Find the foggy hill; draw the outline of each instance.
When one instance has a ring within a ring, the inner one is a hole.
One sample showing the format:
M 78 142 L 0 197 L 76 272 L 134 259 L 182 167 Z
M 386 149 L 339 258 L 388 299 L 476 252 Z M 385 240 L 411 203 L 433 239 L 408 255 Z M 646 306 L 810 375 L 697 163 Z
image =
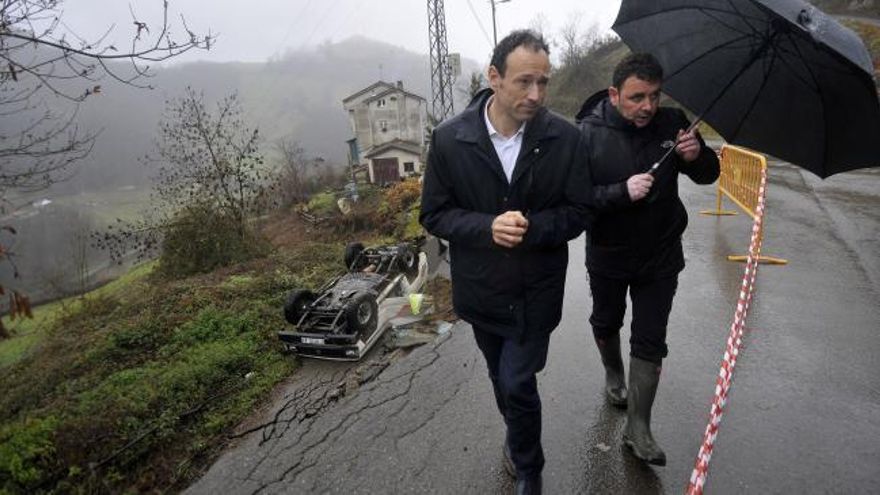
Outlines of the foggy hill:
M 321 156 L 331 163 L 343 164 L 347 161 L 345 140 L 352 137 L 341 101 L 347 96 L 381 79 L 390 83 L 402 81 L 405 88 L 430 100 L 429 60 L 427 56 L 409 51 L 404 48 L 355 36 L 339 43 L 325 44 L 312 49 L 289 52 L 265 63 L 220 63 L 202 62 L 182 64 L 154 70 L 155 76 L 147 82 L 156 89 L 148 90 L 127 87 L 104 80 L 101 95 L 87 99 L 80 109 L 79 124 L 81 128 L 101 131 L 92 154 L 79 166 L 77 176 L 59 188 L 64 192 L 146 183 L 150 174 L 138 161 L 150 150 L 166 99 L 182 95 L 186 85 L 204 93 L 207 101 L 212 102 L 238 90 L 248 123 L 260 129 L 267 153 L 271 150 L 272 143 L 281 137 L 291 137 L 299 141 L 310 154 Z M 461 76 L 455 98 L 464 100 L 466 76 Z M 465 75 L 476 68 L 476 62 L 463 61 Z
M 402 80 L 405 88 L 430 100 L 429 56 L 384 43 L 362 38 L 351 39 L 306 50 L 291 51 L 266 63 L 188 63 L 153 69 L 154 77 L 142 82 L 154 86 L 153 90 L 129 87 L 104 78 L 100 94 L 88 97 L 80 106 L 76 121 L 79 131 L 101 131 L 89 156 L 74 165 L 75 176 L 35 195 L 16 196 L 11 203 L 23 205 L 18 211 L 4 213 L 3 224 L 15 226 L 20 235 L 0 237 L 0 241 L 17 253 L 16 265 L 23 276 L 15 281 L 10 263 L 0 263 L 0 285 L 15 287 L 29 294 L 35 302 L 71 291 L 75 277 L 74 254 L 86 249 L 92 282 L 103 277 L 108 255 L 85 246 L 81 233 L 105 228 L 120 216 L 129 218 L 142 212 L 153 170 L 146 170 L 141 159 L 151 150 L 166 99 L 181 96 L 187 86 L 203 92 L 208 105 L 237 90 L 249 126 L 258 127 L 263 138 L 263 150 L 269 164 L 274 157 L 272 143 L 283 136 L 298 140 L 310 155 L 323 157 L 328 165 L 347 163 L 346 140 L 352 137 L 342 99 L 381 79 L 392 84 Z M 0 132 L 24 126 L 27 119 L 20 115 L 0 117 Z M 70 102 L 60 97 L 49 96 L 44 103 L 61 115 L 71 108 Z M 72 94 L 79 94 L 94 83 L 79 80 L 58 83 Z M 463 59 L 464 73 L 458 84 L 463 89 L 477 64 Z M 32 200 L 52 199 L 47 206 L 29 206 Z M 454 92 L 456 98 L 464 99 L 464 89 Z

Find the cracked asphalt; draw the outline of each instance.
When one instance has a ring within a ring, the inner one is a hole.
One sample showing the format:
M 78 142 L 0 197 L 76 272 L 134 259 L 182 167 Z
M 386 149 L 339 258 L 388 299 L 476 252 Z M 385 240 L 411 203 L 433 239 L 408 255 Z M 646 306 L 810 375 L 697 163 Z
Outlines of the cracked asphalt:
M 821 181 L 789 165 L 771 166 L 764 254 L 789 259 L 788 266 L 761 266 L 742 351 L 710 467 L 705 493 L 879 493 L 880 487 L 880 377 L 876 358 L 880 337 L 880 170 L 857 171 Z M 466 324 L 459 324 L 449 333 L 407 354 L 373 355 L 360 364 L 307 361 L 277 393 L 274 402 L 232 433 L 233 444 L 187 492 L 195 494 L 341 493 L 509 493 L 512 485 L 501 464 L 502 424 L 495 407 L 484 364 Z M 669 328 L 669 351 L 654 411 L 654 433 L 670 458 L 666 468 L 647 467 L 632 458 L 620 445 L 625 414 L 603 403 L 601 364 L 586 325 L 590 304 L 583 265 L 583 239 L 572 241 L 563 322 L 553 335 L 548 365 L 539 378 L 544 407 L 545 491 L 552 494 L 683 493 L 690 475 L 708 417 L 709 405 L 742 278 L 743 265 L 726 261 L 726 254 L 743 254 L 748 248 L 751 220 L 747 217 L 706 217 L 697 212 L 714 206 L 714 188 L 697 187 L 682 179 L 682 192 L 691 220 L 684 241 L 688 267 L 682 274 Z

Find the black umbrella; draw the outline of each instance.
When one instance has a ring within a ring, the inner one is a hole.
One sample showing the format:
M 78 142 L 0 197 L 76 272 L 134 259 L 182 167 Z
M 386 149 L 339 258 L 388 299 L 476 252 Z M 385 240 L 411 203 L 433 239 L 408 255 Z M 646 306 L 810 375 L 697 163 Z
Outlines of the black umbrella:
M 799 0 L 623 0 L 613 28 L 633 51 L 650 52 L 657 57 L 665 71 L 664 91 L 700 116 L 728 141 L 761 151 L 801 166 L 824 178 L 836 173 L 880 164 L 880 106 L 870 56 L 858 36 L 812 6 Z

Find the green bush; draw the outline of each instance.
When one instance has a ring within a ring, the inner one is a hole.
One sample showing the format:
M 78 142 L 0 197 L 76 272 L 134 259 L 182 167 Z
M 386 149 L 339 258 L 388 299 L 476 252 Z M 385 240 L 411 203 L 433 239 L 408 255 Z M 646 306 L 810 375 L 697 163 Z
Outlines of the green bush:
M 178 277 L 207 272 L 219 267 L 246 260 L 264 254 L 267 249 L 265 240 L 256 234 L 246 222 L 209 206 L 203 205 L 196 205 L 183 208 L 165 228 L 159 263 L 159 273 L 172 277 Z
M 310 199 L 307 205 L 308 211 L 312 214 L 321 217 L 335 215 L 338 211 L 337 200 L 336 195 L 332 192 L 323 192 L 313 195 Z
M 54 433 L 59 421 L 52 417 L 41 419 L 26 419 L 20 422 L 10 423 L 0 428 L 0 488 L 3 492 L 24 491 L 38 483 L 53 468 L 55 451 L 54 440 Z

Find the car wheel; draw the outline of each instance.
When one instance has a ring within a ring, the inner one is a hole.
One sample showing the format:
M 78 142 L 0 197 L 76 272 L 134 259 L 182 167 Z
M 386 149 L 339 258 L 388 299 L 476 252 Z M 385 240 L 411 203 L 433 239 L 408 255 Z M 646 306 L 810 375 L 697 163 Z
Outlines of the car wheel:
M 315 296 L 312 291 L 303 289 L 294 289 L 288 296 L 284 305 L 284 314 L 286 321 L 292 324 L 297 324 L 306 311 L 309 305 L 315 301 Z
M 358 259 L 364 250 L 364 244 L 357 242 L 353 242 L 346 245 L 344 253 L 344 261 L 346 269 L 352 271 L 362 270 L 363 266 L 353 266 L 357 260 L 358 265 L 363 265 L 362 261 Z
M 397 257 L 399 265 L 404 273 L 408 276 L 415 276 L 418 272 L 418 255 L 409 244 L 403 243 L 398 245 L 397 252 Z
M 346 319 L 350 333 L 356 333 L 366 335 L 370 334 L 376 327 L 378 319 L 378 305 L 375 296 L 369 293 L 359 293 L 352 298 L 346 307 Z

